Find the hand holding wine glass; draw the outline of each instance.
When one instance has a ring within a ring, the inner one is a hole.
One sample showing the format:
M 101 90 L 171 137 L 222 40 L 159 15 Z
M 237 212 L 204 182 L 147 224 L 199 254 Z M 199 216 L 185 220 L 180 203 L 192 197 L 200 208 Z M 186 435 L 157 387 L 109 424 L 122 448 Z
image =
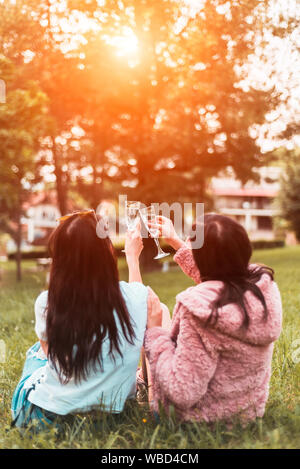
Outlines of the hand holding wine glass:
M 139 258 L 143 248 L 143 242 L 141 236 L 140 227 L 141 229 L 140 223 L 138 223 L 134 231 L 127 231 L 126 235 L 125 246 L 125 251 L 129 272 L 129 282 L 138 282 L 142 283 L 142 281 L 139 264 Z
M 134 201 L 127 201 L 126 204 L 126 223 L 129 231 L 134 231 L 139 221 L 139 214 L 140 202 Z
M 140 220 L 139 215 L 140 202 L 136 201 L 126 201 L 125 210 L 125 217 L 126 223 L 128 230 L 132 232 L 135 231 L 136 227 Z M 126 252 L 124 248 L 121 252 Z
M 140 212 L 141 216 L 144 223 L 148 231 L 154 240 L 156 244 L 158 250 L 158 254 L 153 258 L 155 259 L 159 259 L 169 255 L 169 253 L 165 253 L 162 249 L 159 243 L 158 236 L 159 238 L 159 230 L 156 223 L 156 214 L 153 206 L 152 206 L 141 209 Z
M 164 238 L 166 242 L 172 246 L 176 251 L 185 243 L 177 234 L 171 219 L 164 216 L 156 216 L 155 221 L 149 223 L 151 229 L 156 229 L 158 232 L 158 236 Z

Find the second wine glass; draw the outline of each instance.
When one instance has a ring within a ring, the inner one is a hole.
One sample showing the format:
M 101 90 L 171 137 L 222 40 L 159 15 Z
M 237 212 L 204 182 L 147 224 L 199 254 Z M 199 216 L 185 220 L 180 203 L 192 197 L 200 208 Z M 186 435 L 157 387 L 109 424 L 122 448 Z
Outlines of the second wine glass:
M 136 201 L 126 201 L 125 210 L 125 214 L 126 224 L 129 231 L 134 231 L 139 221 L 139 214 L 140 202 Z M 125 252 L 125 249 L 123 249 L 122 252 Z
M 153 238 L 156 244 L 158 251 L 157 255 L 153 258 L 155 259 L 159 259 L 165 257 L 169 255 L 169 253 L 164 252 L 161 247 L 158 239 L 159 235 L 159 231 L 156 229 L 149 226 L 149 223 L 154 224 L 156 223 L 156 215 L 155 210 L 153 206 L 151 206 L 144 208 L 140 209 L 140 214 L 145 225 L 152 238 Z

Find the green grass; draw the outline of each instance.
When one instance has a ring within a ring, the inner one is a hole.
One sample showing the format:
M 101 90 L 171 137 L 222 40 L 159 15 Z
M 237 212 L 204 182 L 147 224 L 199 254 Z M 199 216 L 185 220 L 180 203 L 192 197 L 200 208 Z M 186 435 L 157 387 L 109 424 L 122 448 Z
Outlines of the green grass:
M 269 400 L 264 418 L 243 429 L 237 423 L 229 431 L 221 423 L 210 427 L 203 423 L 180 424 L 173 418 L 163 418 L 158 425 L 146 408 L 134 403 L 129 404 L 121 416 L 98 415 L 95 420 L 89 415 L 77 417 L 66 425 L 63 434 L 56 434 L 55 429 L 32 436 L 28 430 L 21 433 L 16 429 L 10 429 L 10 406 L 11 396 L 21 374 L 26 350 L 35 342 L 33 305 L 37 295 L 45 286 L 45 273 L 34 271 L 34 262 L 23 262 L 24 279 L 19 285 L 15 281 L 14 263 L 0 264 L 4 272 L 0 285 L 0 339 L 5 341 L 7 350 L 5 363 L 0 364 L 0 448 L 180 448 L 296 448 L 300 446 L 300 363 L 296 364 L 293 355 L 297 347 L 293 342 L 300 337 L 300 247 L 295 247 L 255 252 L 253 260 L 271 265 L 275 270 L 276 278 L 282 294 L 284 314 L 283 332 L 275 347 Z M 176 294 L 193 283 L 176 267 L 166 273 L 157 272 L 144 275 L 144 282 L 152 287 L 170 308 L 174 307 Z M 121 278 L 126 279 L 127 273 L 123 260 L 120 264 Z

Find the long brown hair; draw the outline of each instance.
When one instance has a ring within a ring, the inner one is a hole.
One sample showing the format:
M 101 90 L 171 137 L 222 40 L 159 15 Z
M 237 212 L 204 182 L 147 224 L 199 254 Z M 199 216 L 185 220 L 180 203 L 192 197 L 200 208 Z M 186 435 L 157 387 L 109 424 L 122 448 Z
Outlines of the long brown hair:
M 116 319 L 120 324 L 123 335 L 129 343 L 133 343 L 134 331 L 130 321 L 129 314 L 119 286 L 119 276 L 111 242 L 109 238 L 99 238 L 96 233 L 97 219 L 93 212 L 83 214 L 76 213 L 68 217 L 64 217 L 49 239 L 49 251 L 52 258 L 48 295 L 46 332 L 48 345 L 48 356 L 59 375 L 60 381 L 66 383 L 74 376 L 75 382 L 85 379 L 91 366 L 95 368 L 98 363 L 103 370 L 102 343 L 107 336 L 110 342 L 109 355 L 114 359 L 114 351 L 121 355 L 120 340 Z
M 246 231 L 241 224 L 226 216 L 212 213 L 204 215 L 204 243 L 202 248 L 192 250 L 195 262 L 199 270 L 202 281 L 219 280 L 225 282 L 219 297 L 211 306 L 212 312 L 207 322 L 209 323 L 218 321 L 219 309 L 223 306 L 229 303 L 236 303 L 240 308 L 243 314 L 243 320 L 241 328 L 247 329 L 250 323 L 251 318 L 246 304 L 244 295 L 246 291 L 250 291 L 261 301 L 264 311 L 264 319 L 266 320 L 268 316 L 268 311 L 264 296 L 259 288 L 256 284 L 263 274 L 268 274 L 272 280 L 275 272 L 270 267 L 262 265 L 250 266 L 249 264 L 252 253 L 252 246 Z M 195 239 L 191 237 L 191 242 Z

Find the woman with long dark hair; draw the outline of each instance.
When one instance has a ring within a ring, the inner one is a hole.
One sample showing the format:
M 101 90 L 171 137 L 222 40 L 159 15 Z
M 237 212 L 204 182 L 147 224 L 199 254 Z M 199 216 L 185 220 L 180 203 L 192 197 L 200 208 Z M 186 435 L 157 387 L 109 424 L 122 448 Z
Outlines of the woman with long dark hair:
M 146 327 L 147 313 L 148 290 L 141 282 L 138 261 L 143 245 L 139 232 L 127 235 L 125 249 L 129 270 L 129 283 L 119 280 L 116 260 L 109 237 L 97 237 L 98 220 L 94 211 L 84 211 L 62 217 L 59 224 L 50 237 L 49 246 L 52 262 L 50 274 L 49 289 L 41 293 L 35 303 L 36 324 L 34 329 L 40 341 L 28 350 L 22 377 L 14 393 L 12 401 L 12 414 L 15 426 L 25 426 L 34 419 L 51 423 L 57 415 L 64 415 L 76 412 L 86 412 L 95 408 L 116 413 L 122 412 L 126 399 L 135 395 L 136 372 Z
M 176 251 L 175 260 L 181 267 L 198 284 L 177 295 L 171 329 L 167 331 L 161 327 L 161 309 L 159 301 L 149 314 L 144 346 L 150 366 L 153 389 L 153 410 L 158 411 L 160 401 L 167 411 L 172 404 L 182 420 L 203 420 L 209 422 L 220 420 L 231 422 L 235 416 L 245 422 L 263 416 L 267 402 L 274 341 L 280 336 L 282 310 L 279 290 L 273 279 L 273 270 L 266 266 L 250 264 L 252 249 L 247 233 L 240 224 L 228 217 L 215 214 L 206 214 L 204 218 L 204 227 L 196 224 L 196 229 L 204 229 L 204 243 L 202 247 L 193 246 L 193 237 L 187 245 L 178 237 L 170 220 L 164 217 L 158 217 L 158 226 L 160 233 Z

